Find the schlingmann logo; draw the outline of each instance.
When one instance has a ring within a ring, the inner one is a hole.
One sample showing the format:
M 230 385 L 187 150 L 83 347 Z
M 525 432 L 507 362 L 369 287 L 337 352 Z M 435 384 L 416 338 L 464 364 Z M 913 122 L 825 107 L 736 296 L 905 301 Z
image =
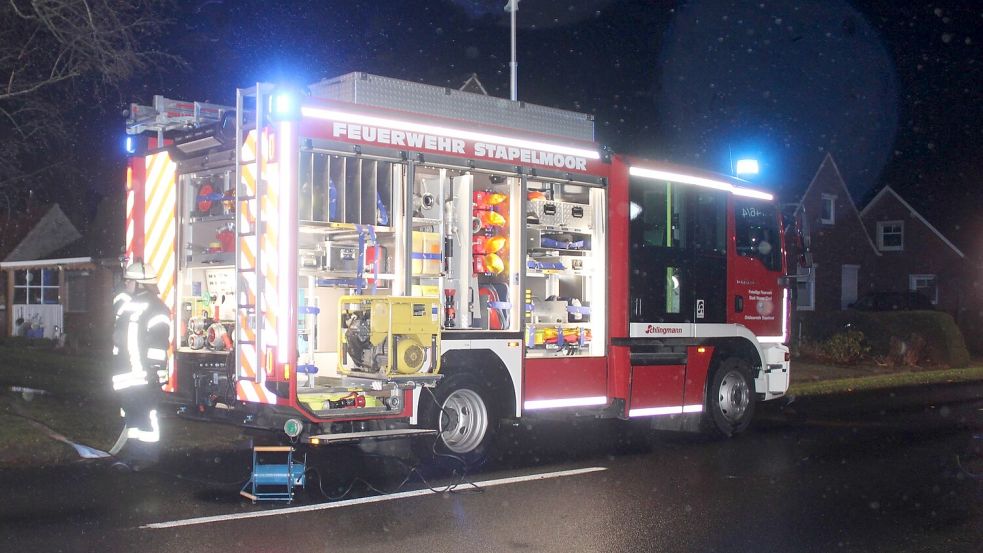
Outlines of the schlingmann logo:
M 649 324 L 643 333 L 648 334 L 657 334 L 661 335 L 676 334 L 682 334 L 682 328 L 670 327 L 665 327 L 657 326 Z

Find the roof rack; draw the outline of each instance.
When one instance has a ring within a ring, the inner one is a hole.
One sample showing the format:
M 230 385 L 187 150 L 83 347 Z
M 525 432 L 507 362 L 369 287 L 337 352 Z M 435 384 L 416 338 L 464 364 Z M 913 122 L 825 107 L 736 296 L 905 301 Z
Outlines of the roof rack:
M 169 99 L 156 94 L 153 98 L 153 106 L 145 106 L 134 103 L 130 104 L 129 113 L 126 123 L 126 133 L 130 135 L 137 135 L 149 131 L 156 132 L 161 141 L 165 132 L 172 130 L 186 130 L 220 122 L 227 113 L 233 113 L 236 108 L 216 104 Z

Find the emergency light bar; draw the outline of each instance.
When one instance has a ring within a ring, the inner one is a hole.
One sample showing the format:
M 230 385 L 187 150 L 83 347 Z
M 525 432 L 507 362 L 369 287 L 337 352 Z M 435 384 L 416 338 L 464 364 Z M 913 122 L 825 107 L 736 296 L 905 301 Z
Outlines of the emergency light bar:
M 735 174 L 740 175 L 757 175 L 759 172 L 759 164 L 757 160 L 753 159 L 741 159 L 736 162 Z
M 299 93 L 289 90 L 280 90 L 275 92 L 270 99 L 270 109 L 271 115 L 275 120 L 284 121 L 296 120 L 300 114 L 300 97 Z
M 738 187 L 726 182 L 696 176 L 638 167 L 629 167 L 629 174 L 638 177 L 669 181 L 702 186 L 724 191 L 730 192 L 736 195 L 748 197 L 770 201 L 773 200 L 773 195 L 769 193 L 747 188 Z
M 358 114 L 326 108 L 305 106 L 300 109 L 303 116 L 319 119 L 390 128 L 414 132 L 427 133 L 477 142 L 487 142 L 496 144 L 551 152 L 597 160 L 601 157 L 599 151 L 586 149 L 476 132 L 451 128 Z

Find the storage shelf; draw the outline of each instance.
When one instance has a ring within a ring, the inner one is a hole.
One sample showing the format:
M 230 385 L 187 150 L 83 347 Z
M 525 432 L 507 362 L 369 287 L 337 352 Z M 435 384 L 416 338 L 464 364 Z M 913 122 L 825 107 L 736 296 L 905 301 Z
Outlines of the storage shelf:
M 232 222 L 235 220 L 235 216 L 231 214 L 227 215 L 201 216 L 193 216 L 188 218 L 188 222 L 193 224 L 196 223 L 219 222 Z
M 305 234 L 323 234 L 327 235 L 350 234 L 357 237 L 359 232 L 359 227 L 366 230 L 371 229 L 377 234 L 390 234 L 394 232 L 392 227 L 387 227 L 372 225 L 356 225 L 351 223 L 331 222 L 309 221 L 300 221 L 299 228 L 299 232 Z
M 575 227 L 561 226 L 527 223 L 526 226 L 527 228 L 549 232 L 553 232 L 574 233 L 586 235 L 593 235 L 593 230 L 580 227 Z
M 226 357 L 229 353 L 229 350 L 217 350 L 209 349 L 205 347 L 199 349 L 195 349 L 185 346 L 179 346 L 177 349 L 178 354 L 179 353 L 206 354 L 216 356 Z
M 327 278 L 355 278 L 358 274 L 354 271 L 329 271 L 317 269 L 308 269 L 300 268 L 299 273 L 303 275 Z M 396 280 L 396 275 L 392 273 L 380 273 L 376 276 L 372 271 L 367 271 L 362 273 L 361 277 L 365 279 L 392 280 Z
M 548 350 L 536 349 L 527 349 L 526 354 L 526 358 L 568 358 L 591 357 L 591 355 L 586 346 L 575 353 L 569 354 L 566 349 L 552 349 Z
M 565 249 L 557 248 L 535 247 L 528 247 L 527 250 L 530 256 L 537 257 L 548 257 L 551 252 L 563 252 L 564 255 L 573 253 L 580 254 L 591 254 L 593 250 L 587 249 Z M 559 255 L 558 253 L 553 255 Z
M 224 252 L 222 253 L 210 253 L 193 255 L 190 261 L 183 265 L 187 268 L 204 268 L 208 269 L 227 268 L 232 268 L 235 264 L 235 256 L 234 252 Z
M 435 226 L 439 226 L 442 222 L 438 219 L 430 219 L 426 218 L 414 217 L 413 220 L 413 226 L 416 227 Z
M 535 277 L 562 276 L 585 277 L 593 276 L 593 272 L 581 271 L 576 271 L 567 269 L 561 270 L 557 270 L 551 269 L 543 270 L 527 269 L 526 276 Z

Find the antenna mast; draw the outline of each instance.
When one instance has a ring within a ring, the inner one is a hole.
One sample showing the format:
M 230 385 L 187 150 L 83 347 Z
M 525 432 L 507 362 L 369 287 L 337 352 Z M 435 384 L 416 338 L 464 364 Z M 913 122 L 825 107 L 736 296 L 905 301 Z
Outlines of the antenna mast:
M 517 72 L 516 33 L 516 24 L 517 12 L 519 0 L 509 0 L 508 4 L 505 6 L 505 10 L 510 12 L 511 26 L 511 51 L 510 72 L 510 99 L 517 102 Z

